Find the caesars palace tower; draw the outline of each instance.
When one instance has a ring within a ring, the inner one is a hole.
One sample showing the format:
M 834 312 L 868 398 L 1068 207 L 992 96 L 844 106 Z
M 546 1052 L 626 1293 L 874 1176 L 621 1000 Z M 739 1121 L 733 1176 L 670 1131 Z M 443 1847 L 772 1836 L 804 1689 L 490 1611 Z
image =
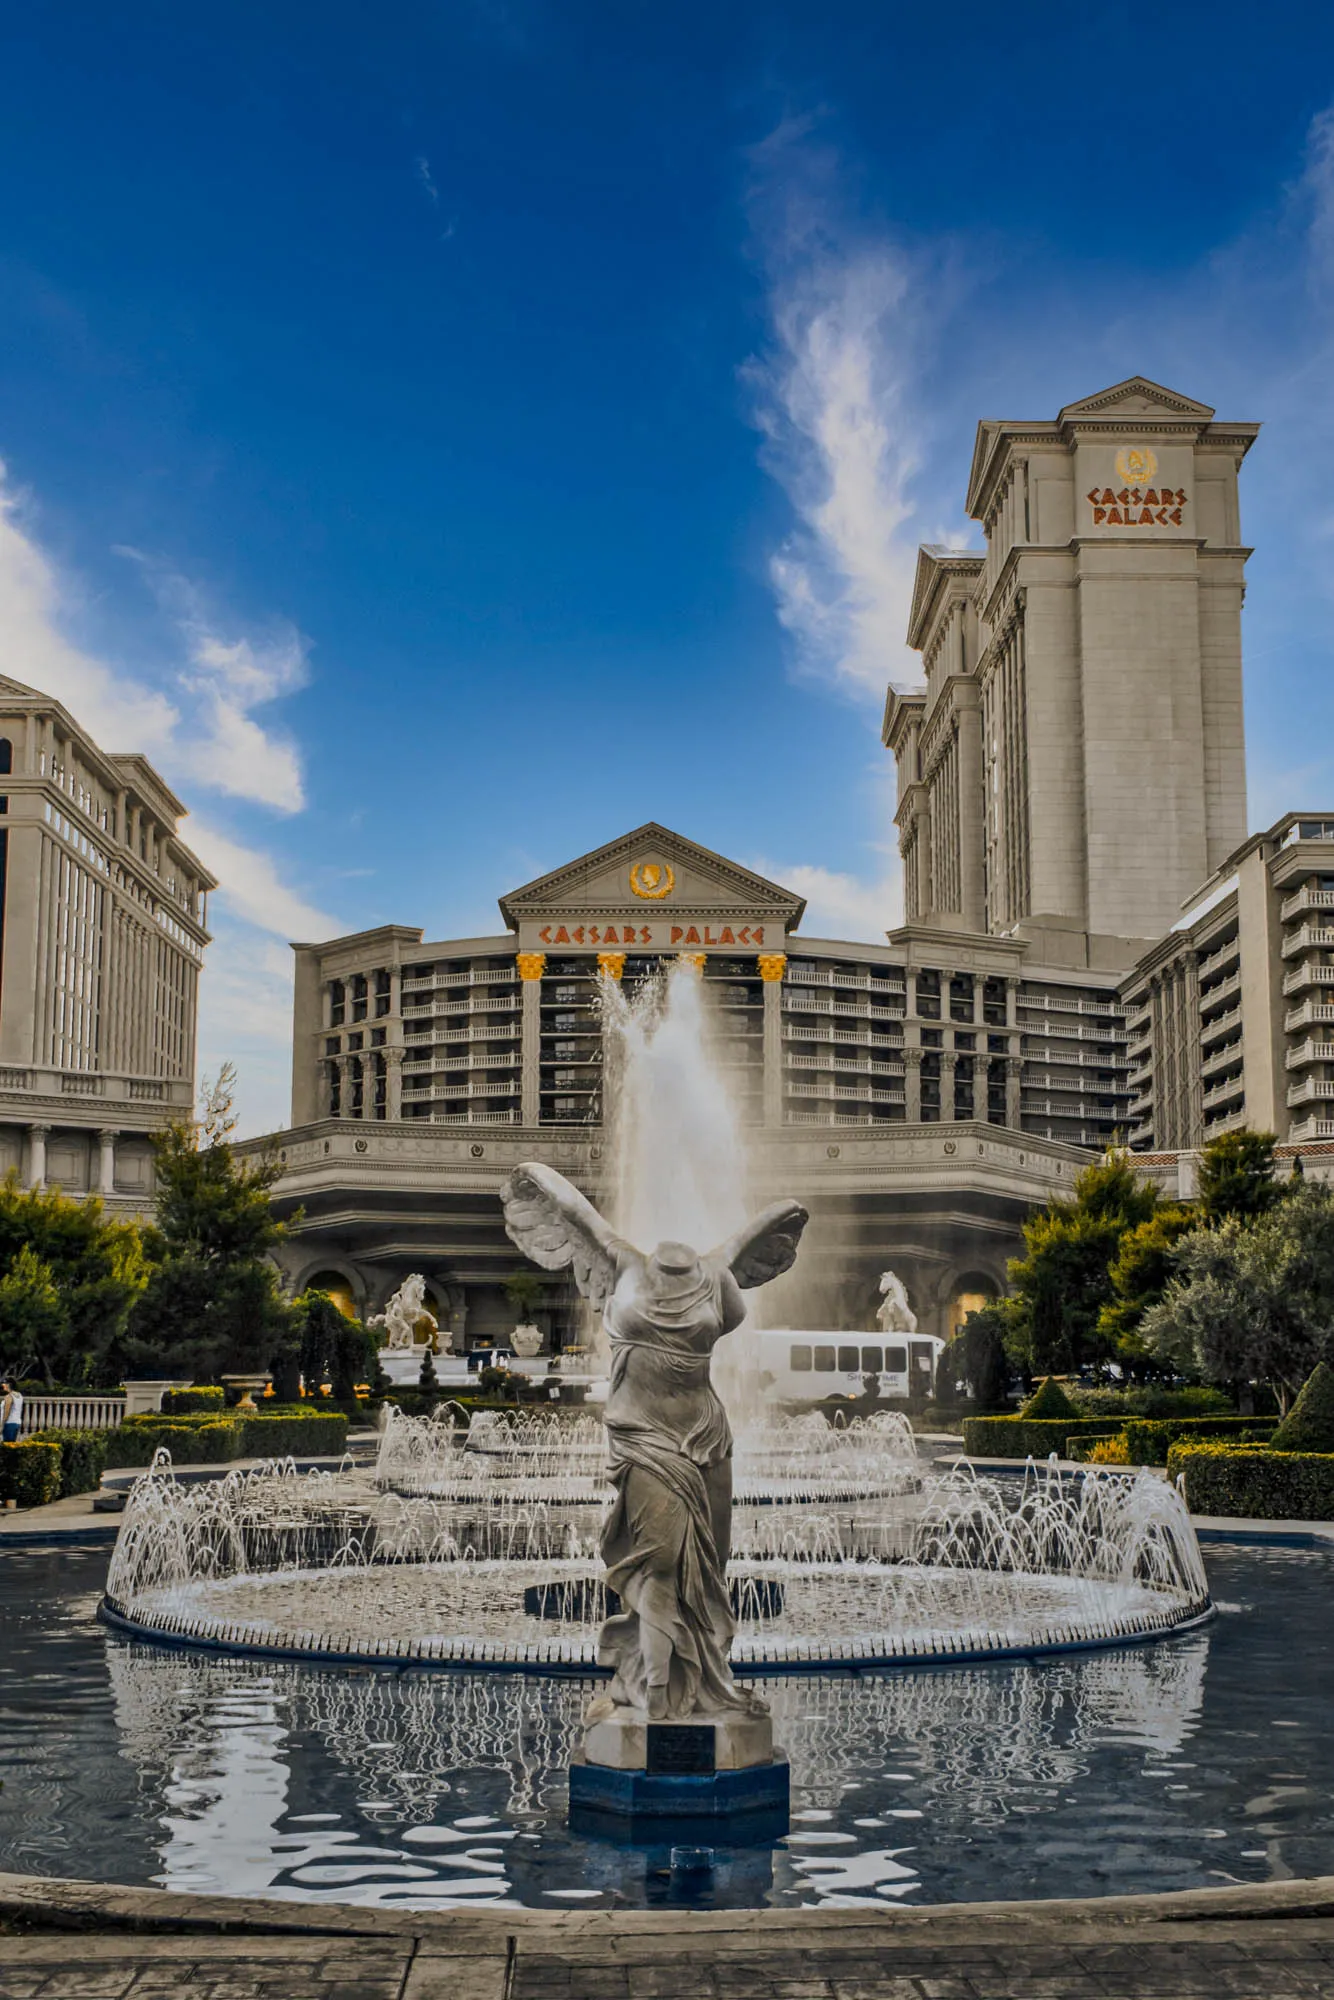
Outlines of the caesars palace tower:
M 1127 1144 L 1167 1187 L 1189 1193 L 1195 1151 L 1210 1135 L 1244 1126 L 1271 1130 L 1317 1174 L 1334 1145 L 1334 882 L 1334 812 L 1293 811 L 1267 832 L 1247 835 L 1240 631 L 1245 562 L 1237 482 L 1258 426 L 1136 377 L 1038 420 L 980 422 L 966 496 L 981 548 L 920 550 L 907 638 L 923 659 L 923 685 L 889 692 L 883 738 L 896 763 L 906 916 L 876 944 L 808 936 L 800 896 L 659 823 L 644 824 L 504 895 L 493 935 L 437 941 L 397 923 L 319 944 L 296 943 L 292 1125 L 272 1139 L 285 1171 L 275 1194 L 293 1221 L 282 1255 L 291 1285 L 321 1284 L 361 1312 L 376 1310 L 410 1271 L 425 1276 L 431 1306 L 456 1348 L 503 1339 L 514 1317 L 502 1287 L 518 1261 L 502 1230 L 498 1188 L 515 1161 L 543 1157 L 603 1201 L 611 1168 L 603 1118 L 599 978 L 636 982 L 687 954 L 710 988 L 732 1095 L 751 1133 L 757 1198 L 795 1191 L 812 1209 L 801 1278 L 771 1286 L 772 1308 L 792 1326 L 870 1328 L 882 1269 L 901 1275 L 924 1333 L 948 1335 L 979 1298 L 1002 1289 L 1024 1218 L 1109 1143 Z M 537 1314 L 553 1347 L 574 1335 L 574 1300 L 553 1278 Z

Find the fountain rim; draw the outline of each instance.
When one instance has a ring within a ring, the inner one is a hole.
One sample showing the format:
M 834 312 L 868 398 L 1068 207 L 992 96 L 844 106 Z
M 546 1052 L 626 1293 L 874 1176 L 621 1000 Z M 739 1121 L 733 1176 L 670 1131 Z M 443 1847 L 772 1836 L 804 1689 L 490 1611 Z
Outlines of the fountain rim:
M 611 1669 L 599 1666 L 587 1642 L 381 1640 L 366 1648 L 319 1645 L 317 1634 L 262 1636 L 264 1629 L 243 1622 L 165 1613 L 137 1615 L 104 1595 L 97 1610 L 97 1620 L 120 1636 L 175 1650 L 198 1651 L 218 1656 L 299 1661 L 313 1666 L 393 1671 L 517 1673 L 537 1678 L 607 1679 Z M 1208 1594 L 1150 1619 L 1128 1617 L 1120 1630 L 1115 1620 L 1104 1621 L 1104 1629 L 1069 1635 L 987 1643 L 980 1632 L 960 1632 L 955 1643 L 913 1650 L 869 1643 L 857 1649 L 805 1641 L 803 1651 L 783 1656 L 756 1657 L 741 1650 L 730 1662 L 735 1677 L 757 1679 L 828 1673 L 856 1677 L 865 1672 L 932 1670 L 1005 1661 L 1036 1661 L 1163 1642 L 1199 1631 L 1218 1614 Z

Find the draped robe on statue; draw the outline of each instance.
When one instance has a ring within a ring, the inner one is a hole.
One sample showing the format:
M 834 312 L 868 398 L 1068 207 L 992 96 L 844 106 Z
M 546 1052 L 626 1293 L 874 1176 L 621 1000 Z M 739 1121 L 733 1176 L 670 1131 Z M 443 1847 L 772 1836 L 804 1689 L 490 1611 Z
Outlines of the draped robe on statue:
M 746 1318 L 742 1290 L 766 1282 L 792 1265 L 807 1212 L 793 1201 L 776 1203 L 734 1237 L 704 1257 L 683 1244 L 661 1243 L 649 1257 L 615 1234 L 590 1203 L 554 1169 L 532 1162 L 518 1167 L 502 1189 L 507 1232 L 519 1247 L 546 1269 L 572 1268 L 579 1291 L 600 1308 L 612 1347 L 611 1383 L 605 1413 L 614 1497 L 601 1542 L 609 1586 L 624 1607 L 606 1620 L 599 1641 L 599 1663 L 614 1669 L 609 1696 L 594 1706 L 604 1711 L 620 1706 L 676 1718 L 731 1709 L 763 1710 L 763 1703 L 734 1683 L 727 1663 L 734 1627 L 726 1581 L 731 1525 L 732 1439 L 727 1417 L 710 1379 L 710 1357 L 716 1341 Z

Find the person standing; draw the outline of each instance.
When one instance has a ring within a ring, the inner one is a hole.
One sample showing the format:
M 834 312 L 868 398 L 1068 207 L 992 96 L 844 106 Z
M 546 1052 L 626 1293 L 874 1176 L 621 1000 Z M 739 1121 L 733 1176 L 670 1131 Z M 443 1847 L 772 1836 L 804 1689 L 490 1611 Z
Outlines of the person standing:
M 23 1402 L 22 1393 L 9 1377 L 0 1378 L 0 1442 L 15 1443 L 20 1436 Z

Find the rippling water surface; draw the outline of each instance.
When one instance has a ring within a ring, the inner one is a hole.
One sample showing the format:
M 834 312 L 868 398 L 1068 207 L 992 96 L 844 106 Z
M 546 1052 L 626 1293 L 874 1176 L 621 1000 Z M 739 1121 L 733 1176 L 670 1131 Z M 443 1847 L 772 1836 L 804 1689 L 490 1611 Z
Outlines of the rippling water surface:
M 766 1687 L 793 1770 L 792 1831 L 776 1846 L 717 1852 L 711 1876 L 672 1876 L 668 1853 L 575 1838 L 567 1829 L 565 1772 L 588 1688 L 501 1675 L 340 1672 L 214 1660 L 118 1640 L 93 1621 L 108 1558 L 106 1549 L 0 1554 L 4 1639 L 0 1660 L 0 1868 L 189 1889 L 418 1907 L 469 1904 L 636 1906 L 671 1900 L 733 1905 L 965 1900 L 1166 1890 L 1334 1871 L 1334 1734 L 1329 1727 L 1329 1653 L 1334 1634 L 1334 1554 L 1211 1543 L 1205 1553 L 1220 1617 L 1203 1632 L 1157 1646 L 1028 1665 L 774 1680 Z

